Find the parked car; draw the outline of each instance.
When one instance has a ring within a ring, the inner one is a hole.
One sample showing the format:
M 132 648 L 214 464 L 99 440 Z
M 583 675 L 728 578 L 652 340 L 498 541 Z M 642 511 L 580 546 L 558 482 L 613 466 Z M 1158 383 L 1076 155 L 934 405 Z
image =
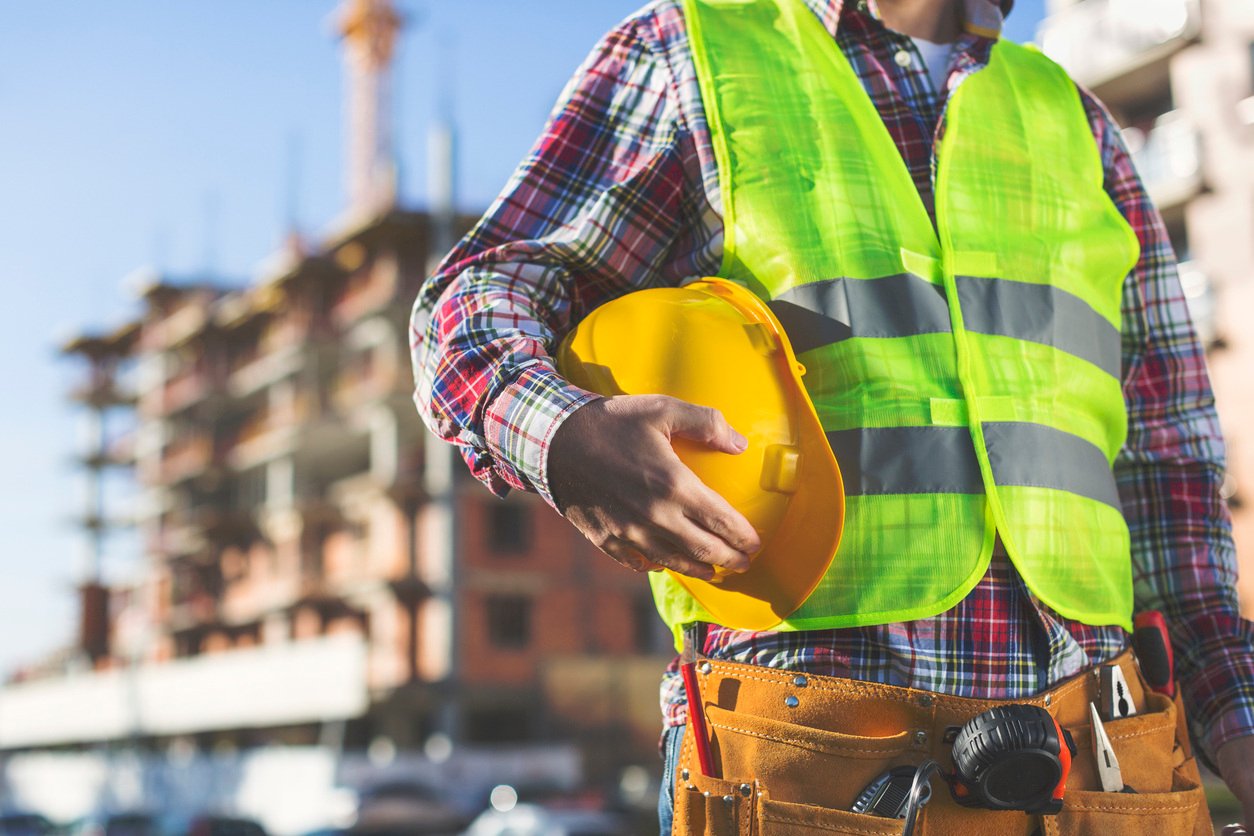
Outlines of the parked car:
M 153 814 L 140 811 L 100 813 L 82 819 L 69 828 L 69 833 L 73 836 L 164 836 L 159 821 Z
M 187 836 L 267 836 L 266 832 L 262 826 L 255 821 L 247 818 L 208 814 L 203 814 L 195 817 L 189 822 L 185 832 Z
M 631 836 L 632 830 L 626 818 L 614 813 L 587 809 L 552 807 L 536 804 L 520 803 L 507 810 L 489 809 L 480 814 L 471 824 L 465 836 Z
M 76 822 L 67 832 L 67 836 L 266 836 L 265 830 L 255 821 L 241 817 L 204 813 L 192 816 L 184 814 L 158 814 L 140 811 L 98 813 Z M 0 830 L 0 836 L 8 835 Z
M 365 836 L 408 836 L 462 833 L 470 818 L 451 804 L 437 791 L 423 784 L 407 781 L 390 781 L 363 788 L 360 792 L 355 824 L 350 829 L 350 833 Z
M 0 815 L 0 836 L 47 836 L 57 831 L 49 820 L 38 814 L 19 812 L 7 812 Z

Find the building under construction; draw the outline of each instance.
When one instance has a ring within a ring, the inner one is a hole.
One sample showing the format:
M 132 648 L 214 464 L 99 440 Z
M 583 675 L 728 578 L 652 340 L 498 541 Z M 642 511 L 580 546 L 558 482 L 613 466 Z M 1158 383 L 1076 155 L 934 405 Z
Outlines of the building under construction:
M 293 237 L 251 286 L 150 275 L 141 283 L 136 320 L 108 333 L 87 333 L 63 345 L 87 373 L 73 393 L 90 427 L 81 460 L 91 490 L 81 520 L 89 550 L 81 585 L 80 645 L 0 692 L 0 753 L 118 745 L 243 749 L 273 743 L 419 751 L 486 743 L 568 739 L 582 745 L 593 778 L 610 778 L 629 762 L 655 764 L 657 678 L 671 648 L 642 580 L 608 560 L 534 496 L 516 494 L 501 503 L 471 479 L 451 448 L 429 437 L 413 411 L 407 345 L 409 308 L 432 264 L 470 219 L 453 217 L 447 185 L 422 213 L 398 206 L 388 120 L 388 74 L 400 20 L 383 0 L 349 0 L 341 20 L 348 78 L 348 208 L 328 234 L 310 242 Z M 1254 341 L 1241 320 L 1254 310 L 1254 9 L 1248 0 L 1054 0 L 1041 34 L 1044 49 L 1111 106 L 1180 255 L 1182 280 L 1208 353 L 1232 460 L 1227 486 L 1241 552 L 1254 552 L 1254 386 Z M 101 576 L 101 544 L 118 522 L 137 526 L 144 554 L 138 582 L 110 589 Z M 132 514 L 110 505 L 105 473 L 133 472 L 141 492 Z
M 138 282 L 139 315 L 115 332 L 78 335 L 62 347 L 87 373 L 74 394 L 91 428 L 81 459 L 92 497 L 81 518 L 91 555 L 81 580 L 81 641 L 68 662 L 46 665 L 0 691 L 0 752 L 78 748 L 121 743 L 160 751 L 176 742 L 203 750 L 283 744 L 408 751 L 531 741 L 570 741 L 581 746 L 589 780 L 614 779 L 628 763 L 656 764 L 657 682 L 670 651 L 668 633 L 654 613 L 646 581 L 602 556 L 535 496 L 517 494 L 502 503 L 471 479 L 452 449 L 430 437 L 414 411 L 408 349 L 409 310 L 430 267 L 471 220 L 453 217 L 451 188 L 443 187 L 426 213 L 398 207 L 389 128 L 388 74 L 401 20 L 386 0 L 347 0 L 340 16 L 347 71 L 347 211 L 315 242 L 293 237 L 247 287 L 150 275 Z M 110 589 L 101 578 L 101 545 L 123 511 L 110 505 L 104 473 L 117 468 L 135 474 L 140 498 L 126 522 L 137 527 L 143 554 L 139 581 Z M 432 144 L 451 150 L 449 131 L 438 131 Z M 435 171 L 432 182 L 451 183 L 448 171 Z
M 1104 102 L 1121 125 L 1139 171 L 1164 220 L 1180 262 L 1180 277 L 1200 336 L 1208 350 L 1208 362 L 1228 446 L 1229 466 L 1224 492 L 1233 511 L 1238 554 L 1245 556 L 1242 591 L 1247 616 L 1254 609 L 1254 494 L 1254 390 L 1250 371 L 1254 366 L 1254 338 L 1247 324 L 1254 315 L 1254 4 L 1244 0 L 1053 0 L 1039 34 L 1043 49 Z

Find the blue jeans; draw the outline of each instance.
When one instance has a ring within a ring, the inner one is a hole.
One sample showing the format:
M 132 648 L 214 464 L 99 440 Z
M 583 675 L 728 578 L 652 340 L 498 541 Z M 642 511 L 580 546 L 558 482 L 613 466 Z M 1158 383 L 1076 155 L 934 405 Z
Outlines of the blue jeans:
M 665 729 L 662 739 L 662 755 L 664 763 L 662 781 L 659 794 L 658 812 L 659 818 L 660 836 L 670 836 L 672 830 L 674 807 L 674 794 L 675 775 L 685 728 L 684 725 Z

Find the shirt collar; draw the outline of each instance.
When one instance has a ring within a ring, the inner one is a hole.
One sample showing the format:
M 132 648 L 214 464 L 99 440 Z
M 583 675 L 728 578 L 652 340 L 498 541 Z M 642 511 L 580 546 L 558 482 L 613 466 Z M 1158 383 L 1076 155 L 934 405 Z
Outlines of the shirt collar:
M 963 0 L 964 28 L 968 35 L 996 40 L 1000 37 L 1004 18 L 999 4 L 993 0 Z M 866 14 L 878 22 L 880 15 L 876 0 L 804 0 L 806 4 L 819 18 L 834 37 L 844 8 L 848 3 L 852 11 Z

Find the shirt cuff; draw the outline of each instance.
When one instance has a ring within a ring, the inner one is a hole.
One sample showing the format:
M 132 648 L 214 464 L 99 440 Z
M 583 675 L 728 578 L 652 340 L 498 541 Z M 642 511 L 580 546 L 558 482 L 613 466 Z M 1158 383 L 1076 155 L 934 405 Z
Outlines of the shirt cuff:
M 526 366 L 492 401 L 485 413 L 484 426 L 487 443 L 495 456 L 533 488 L 547 503 L 556 508 L 549 486 L 547 473 L 548 453 L 552 438 L 565 419 L 580 407 L 603 397 L 573 385 L 560 376 L 549 362 L 541 360 Z
M 1254 705 L 1239 705 L 1222 713 L 1199 740 L 1199 744 L 1210 766 L 1214 761 L 1220 747 L 1229 741 L 1242 737 L 1254 735 Z

